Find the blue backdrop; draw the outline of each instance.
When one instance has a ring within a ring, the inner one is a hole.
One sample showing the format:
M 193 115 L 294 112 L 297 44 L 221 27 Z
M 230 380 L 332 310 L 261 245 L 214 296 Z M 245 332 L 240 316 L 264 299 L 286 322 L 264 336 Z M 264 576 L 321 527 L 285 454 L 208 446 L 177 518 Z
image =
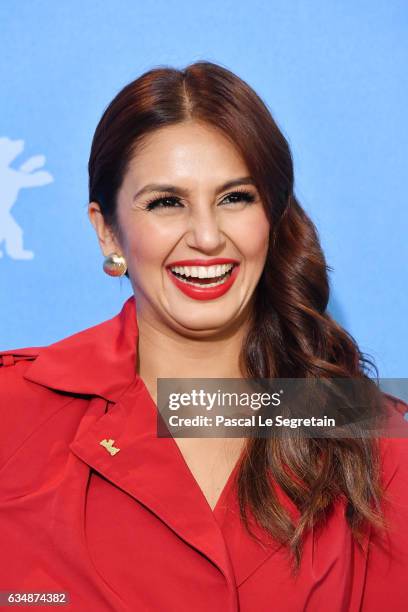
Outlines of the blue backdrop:
M 199 58 L 218 62 L 244 78 L 266 102 L 291 145 L 295 162 L 296 194 L 316 224 L 329 265 L 333 267 L 330 310 L 334 317 L 354 335 L 362 350 L 374 356 L 382 377 L 408 377 L 407 322 L 407 209 L 405 185 L 407 167 L 408 49 L 408 4 L 403 0 L 350 1 L 340 2 L 321 0 L 295 1 L 277 0 L 181 2 L 96 1 L 29 1 L 0 3 L 0 74 L 2 94 L 0 100 L 0 349 L 44 345 L 115 315 L 132 292 L 129 280 L 108 278 L 102 271 L 102 258 L 93 229 L 87 217 L 87 162 L 93 132 L 103 110 L 119 89 L 146 70 L 163 64 L 181 68 Z

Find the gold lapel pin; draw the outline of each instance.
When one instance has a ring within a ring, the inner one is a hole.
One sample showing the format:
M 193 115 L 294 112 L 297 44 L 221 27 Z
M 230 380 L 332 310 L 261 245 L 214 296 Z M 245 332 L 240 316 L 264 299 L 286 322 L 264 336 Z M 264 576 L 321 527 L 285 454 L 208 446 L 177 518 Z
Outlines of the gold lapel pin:
M 115 441 L 112 439 L 107 440 L 106 438 L 102 440 L 101 439 L 100 445 L 101 445 L 113 456 L 120 451 L 120 448 L 114 447 L 113 445 Z

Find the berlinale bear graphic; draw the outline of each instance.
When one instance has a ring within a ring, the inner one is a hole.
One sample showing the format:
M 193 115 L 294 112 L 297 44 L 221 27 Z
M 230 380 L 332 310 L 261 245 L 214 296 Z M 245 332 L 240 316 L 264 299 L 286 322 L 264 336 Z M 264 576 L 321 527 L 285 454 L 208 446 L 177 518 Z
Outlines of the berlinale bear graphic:
M 49 172 L 37 169 L 44 166 L 45 159 L 43 155 L 32 156 L 17 168 L 12 168 L 11 164 L 17 156 L 21 154 L 24 148 L 24 140 L 12 140 L 3 136 L 0 140 L 0 246 L 4 241 L 6 254 L 13 259 L 25 260 L 34 258 L 34 252 L 24 249 L 23 242 L 23 230 L 11 214 L 11 210 L 17 200 L 19 193 L 22 188 L 43 186 L 52 182 L 53 178 Z M 0 248 L 0 258 L 4 255 Z

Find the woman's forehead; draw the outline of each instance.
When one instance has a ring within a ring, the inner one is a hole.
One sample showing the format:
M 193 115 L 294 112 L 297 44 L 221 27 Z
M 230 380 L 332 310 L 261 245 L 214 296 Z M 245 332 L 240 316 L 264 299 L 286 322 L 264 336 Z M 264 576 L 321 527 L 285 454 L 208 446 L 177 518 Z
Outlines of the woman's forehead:
M 144 183 L 171 183 L 177 178 L 181 180 L 200 179 L 210 180 L 216 184 L 249 174 L 245 161 L 235 145 L 217 131 L 210 127 L 180 124 L 175 126 L 167 126 L 156 131 L 147 137 L 137 146 L 127 168 L 129 176 L 137 185 L 139 189 L 143 188 Z

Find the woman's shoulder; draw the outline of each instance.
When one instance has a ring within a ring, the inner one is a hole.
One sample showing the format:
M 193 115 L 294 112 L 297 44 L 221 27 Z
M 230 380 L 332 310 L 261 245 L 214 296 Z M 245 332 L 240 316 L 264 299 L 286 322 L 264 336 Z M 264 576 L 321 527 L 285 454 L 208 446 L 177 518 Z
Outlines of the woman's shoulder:
M 78 410 L 69 410 L 66 422 L 87 410 L 88 400 L 93 397 L 98 397 L 109 402 L 117 402 L 126 388 L 133 382 L 135 374 L 137 328 L 134 301 L 130 298 L 125 303 L 121 312 L 113 317 L 45 346 L 20 348 L 0 351 L 0 418 L 3 436 L 7 441 L 0 443 L 0 467 L 13 451 L 36 430 L 46 424 L 60 409 L 73 402 Z
M 0 406 L 4 406 L 6 396 L 17 394 L 28 388 L 24 376 L 27 369 L 30 365 L 38 356 L 44 347 L 23 347 L 25 348 L 12 349 L 0 351 Z
M 408 501 L 408 404 L 401 399 L 387 393 L 384 393 L 386 403 L 388 420 L 389 425 L 386 429 L 387 435 L 380 438 L 380 448 L 382 464 L 383 485 L 386 489 L 398 487 L 402 496 Z M 406 489 L 402 490 L 404 482 L 407 486 Z
M 2 442 L 0 446 L 0 469 L 29 436 L 49 418 L 54 412 L 67 403 L 67 398 L 55 393 L 43 386 L 33 384 L 25 375 L 45 347 L 27 347 L 24 348 L 0 351 L 0 416 L 2 432 Z
M 28 347 L 14 350 L 0 351 L 0 396 L 25 392 L 38 392 L 28 383 L 35 383 L 49 390 L 79 394 L 100 395 L 108 399 L 117 395 L 116 388 L 134 376 L 137 332 L 135 301 L 132 296 L 124 304 L 121 311 L 111 318 L 85 328 L 45 346 L 37 347 Z
M 408 571 L 408 424 L 404 416 L 408 413 L 408 405 L 402 399 L 386 394 L 386 398 L 389 418 L 393 423 L 392 429 L 396 436 L 380 438 L 382 461 L 381 466 L 384 494 L 381 505 L 387 527 L 386 531 L 379 529 L 373 529 L 370 538 L 370 551 L 368 557 L 368 566 L 366 571 L 363 600 L 361 609 L 369 611 L 389 608 L 395 610 L 407 609 L 408 601 L 407 579 Z

